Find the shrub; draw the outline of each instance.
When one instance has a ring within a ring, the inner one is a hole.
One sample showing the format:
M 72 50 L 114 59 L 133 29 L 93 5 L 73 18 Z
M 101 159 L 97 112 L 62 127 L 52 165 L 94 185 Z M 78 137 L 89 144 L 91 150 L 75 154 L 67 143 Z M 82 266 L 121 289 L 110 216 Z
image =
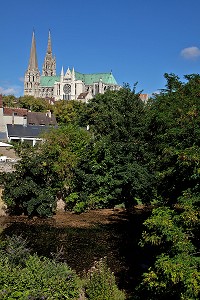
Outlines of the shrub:
M 79 282 L 78 278 L 74 272 L 64 263 L 57 263 L 49 259 L 45 258 L 40 258 L 36 255 L 32 255 L 26 260 L 26 264 L 24 268 L 20 268 L 19 266 L 14 266 L 10 265 L 7 258 L 0 259 L 0 271 L 1 275 L 0 282 L 0 299 L 18 299 L 22 300 L 29 299 L 47 299 L 51 300 L 70 299 L 77 299 L 79 294 Z
M 80 292 L 80 280 L 76 274 L 64 263 L 60 263 L 50 259 L 30 254 L 26 246 L 26 241 L 22 239 L 22 237 L 13 236 L 8 238 L 5 242 L 1 243 L 0 256 L 0 299 L 3 300 L 11 299 L 26 300 L 30 299 L 34 300 L 45 299 L 51 300 L 70 299 L 77 299 Z
M 27 241 L 21 236 L 14 235 L 11 237 L 7 237 L 7 239 L 5 242 L 1 242 L 1 250 L 0 255 L 5 256 L 7 257 L 8 261 L 11 265 L 19 265 L 24 266 L 26 260 L 29 256 L 30 254 L 30 250 L 27 246 Z
M 124 300 L 125 296 L 124 292 L 119 290 L 116 284 L 114 275 L 108 267 L 107 263 L 105 258 L 97 262 L 95 262 L 94 266 L 87 272 L 85 282 L 85 286 L 86 296 L 87 296 L 89 300 Z

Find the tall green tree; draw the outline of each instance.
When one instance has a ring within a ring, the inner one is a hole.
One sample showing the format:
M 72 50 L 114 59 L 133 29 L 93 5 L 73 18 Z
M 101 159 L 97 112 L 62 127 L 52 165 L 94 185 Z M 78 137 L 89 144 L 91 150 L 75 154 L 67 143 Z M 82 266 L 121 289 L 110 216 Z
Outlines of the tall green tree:
M 199 99 L 200 91 L 200 77 L 197 73 L 185 76 L 186 82 L 182 83 L 178 82 L 178 78 L 170 75 L 166 76 L 168 89 L 159 95 L 156 95 L 148 105 L 148 111 L 146 139 L 148 142 L 155 159 L 154 167 L 157 185 L 156 184 L 157 194 L 161 197 L 160 206 L 153 210 L 151 217 L 144 221 L 145 231 L 143 232 L 141 246 L 151 245 L 153 254 L 154 254 L 152 266 L 143 274 L 143 278 L 140 287 L 142 294 L 141 299 L 166 299 L 197 300 L 200 296 L 200 274 L 199 270 L 200 264 L 199 249 L 200 185 L 199 187 L 200 171 L 200 134 L 199 119 L 200 105 Z
M 93 138 L 85 156 L 79 163 L 75 171 L 75 177 L 73 194 L 68 197 L 67 202 L 72 204 L 72 207 L 82 207 L 87 206 L 91 208 L 98 207 L 113 207 L 115 204 L 124 203 L 127 207 L 135 204 L 139 201 L 143 202 L 148 201 L 150 195 L 152 191 L 152 183 L 153 177 L 149 167 L 149 162 L 150 156 L 148 152 L 148 146 L 145 142 L 144 138 L 145 124 L 145 105 L 140 99 L 138 94 L 126 87 L 118 91 L 108 91 L 103 95 L 98 95 L 88 103 L 86 118 Z
M 165 201 L 173 203 L 176 202 L 177 197 L 181 196 L 184 190 L 188 188 L 194 188 L 198 185 L 199 175 L 198 175 L 200 152 L 200 129 L 199 125 L 200 121 L 200 103 L 199 99 L 200 92 L 199 75 L 189 75 L 184 77 L 188 80 L 184 83 L 179 83 L 176 89 L 155 96 L 149 104 L 148 107 L 148 115 L 146 120 L 147 128 L 147 135 L 145 138 L 151 150 L 154 154 L 155 162 L 152 166 L 156 173 L 158 194 L 162 196 Z M 170 85 L 171 77 L 169 77 L 167 85 Z

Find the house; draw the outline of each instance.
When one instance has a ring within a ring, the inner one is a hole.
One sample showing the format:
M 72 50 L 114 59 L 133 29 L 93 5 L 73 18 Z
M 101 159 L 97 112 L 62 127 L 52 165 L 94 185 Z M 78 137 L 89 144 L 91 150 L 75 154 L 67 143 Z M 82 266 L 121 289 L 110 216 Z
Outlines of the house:
M 2 95 L 0 95 L 0 141 L 6 141 L 10 142 L 17 141 L 25 141 L 29 143 L 34 146 L 38 142 L 42 140 L 41 137 L 42 132 L 49 130 L 49 127 L 53 127 L 57 126 L 57 122 L 55 117 L 50 111 L 44 112 L 46 113 L 40 112 L 32 112 L 22 108 L 17 108 L 3 107 Z
M 42 141 L 42 137 L 41 135 L 49 130 L 50 128 L 49 126 L 37 125 L 29 125 L 25 126 L 21 125 L 17 125 L 7 124 L 7 140 L 10 142 L 25 142 L 31 145 L 31 146 L 35 146 L 35 144 L 40 142 Z

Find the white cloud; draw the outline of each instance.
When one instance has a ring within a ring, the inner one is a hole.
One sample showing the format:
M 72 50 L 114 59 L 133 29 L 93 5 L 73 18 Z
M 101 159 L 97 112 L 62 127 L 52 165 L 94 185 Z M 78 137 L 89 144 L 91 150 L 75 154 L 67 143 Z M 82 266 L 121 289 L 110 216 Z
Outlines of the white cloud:
M 16 86 L 12 86 L 6 87 L 0 86 L 0 94 L 7 95 L 15 95 L 17 98 L 21 93 L 22 95 L 22 87 L 20 86 L 14 85 Z
M 200 57 L 200 49 L 198 47 L 194 46 L 186 48 L 184 48 L 181 52 L 181 56 L 186 59 L 195 59 L 199 57 Z

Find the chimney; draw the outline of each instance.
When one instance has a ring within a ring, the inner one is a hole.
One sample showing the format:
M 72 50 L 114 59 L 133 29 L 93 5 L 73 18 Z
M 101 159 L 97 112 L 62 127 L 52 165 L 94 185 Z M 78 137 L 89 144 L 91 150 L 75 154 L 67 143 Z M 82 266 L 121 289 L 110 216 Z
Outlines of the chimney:
M 23 118 L 23 126 L 26 127 L 27 125 L 27 116 L 24 115 Z
M 50 118 L 51 120 L 51 111 L 49 110 L 47 110 L 46 116 Z

